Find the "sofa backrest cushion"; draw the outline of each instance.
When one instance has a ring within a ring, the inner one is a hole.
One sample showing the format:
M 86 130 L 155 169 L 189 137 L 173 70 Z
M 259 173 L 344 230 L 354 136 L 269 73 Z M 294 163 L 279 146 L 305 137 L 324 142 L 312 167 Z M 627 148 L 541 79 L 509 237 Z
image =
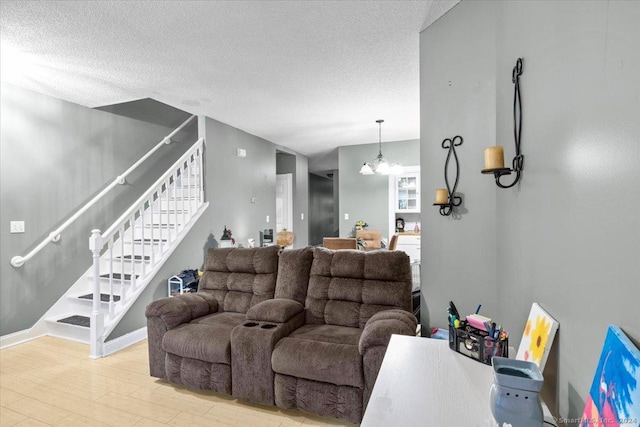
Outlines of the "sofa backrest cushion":
M 275 298 L 283 298 L 295 300 L 304 305 L 307 294 L 311 267 L 313 259 L 313 251 L 311 247 L 301 249 L 285 250 L 281 252 L 278 267 L 278 272 L 275 293 Z
M 327 324 L 363 328 L 368 319 L 377 312 L 394 308 L 411 311 L 411 299 L 412 275 L 409 257 L 403 251 L 391 251 L 381 250 L 368 252 L 353 250 L 334 251 L 324 248 L 314 248 L 308 291 L 305 303 L 306 311 L 306 323 L 317 324 Z
M 246 313 L 249 308 L 265 300 L 274 298 L 275 287 L 278 267 L 278 246 L 257 248 L 221 248 L 209 249 L 206 260 L 203 274 L 199 282 L 198 292 L 205 292 L 213 294 L 217 300 L 221 311 L 229 312 Z

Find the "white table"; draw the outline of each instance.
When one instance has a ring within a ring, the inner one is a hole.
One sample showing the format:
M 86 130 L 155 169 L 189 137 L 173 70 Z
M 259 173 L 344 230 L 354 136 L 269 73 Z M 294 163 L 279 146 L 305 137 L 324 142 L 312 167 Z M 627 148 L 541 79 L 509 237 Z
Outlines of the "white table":
M 390 426 L 396 427 L 407 426 L 425 426 L 482 427 L 494 424 L 489 404 L 489 390 L 493 380 L 493 370 L 491 366 L 483 364 L 450 350 L 448 346 L 449 341 L 399 335 L 392 335 L 385 356 L 361 425 L 365 427 Z

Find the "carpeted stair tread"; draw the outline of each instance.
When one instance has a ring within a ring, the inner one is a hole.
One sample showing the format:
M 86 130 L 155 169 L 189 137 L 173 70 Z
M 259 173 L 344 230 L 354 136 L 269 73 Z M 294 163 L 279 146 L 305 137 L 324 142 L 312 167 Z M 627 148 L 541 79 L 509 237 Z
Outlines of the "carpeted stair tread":
M 101 302 L 109 302 L 109 296 L 110 295 L 101 293 L 100 298 Z M 92 294 L 88 294 L 80 296 L 77 298 L 84 299 L 93 300 L 93 294 L 91 293 Z M 120 296 L 114 294 L 113 298 L 114 302 L 116 302 L 120 300 Z
M 84 327 L 90 327 L 90 318 L 85 316 L 77 315 L 72 315 L 72 316 L 65 318 L 57 320 L 57 322 L 62 323 L 70 324 L 72 325 Z

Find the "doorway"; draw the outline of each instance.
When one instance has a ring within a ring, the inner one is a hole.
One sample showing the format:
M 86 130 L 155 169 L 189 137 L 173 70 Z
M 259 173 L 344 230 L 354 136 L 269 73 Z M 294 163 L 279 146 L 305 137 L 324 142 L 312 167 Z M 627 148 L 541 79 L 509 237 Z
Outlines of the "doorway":
M 276 232 L 286 229 L 293 232 L 293 173 L 276 174 Z

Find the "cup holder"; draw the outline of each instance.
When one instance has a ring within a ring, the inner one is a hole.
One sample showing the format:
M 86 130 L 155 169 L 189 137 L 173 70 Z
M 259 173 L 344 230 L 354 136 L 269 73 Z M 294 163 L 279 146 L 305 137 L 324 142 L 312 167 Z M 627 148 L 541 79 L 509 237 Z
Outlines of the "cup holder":
M 246 323 L 242 326 L 249 327 L 253 327 L 258 326 L 258 323 L 253 322 L 250 322 Z
M 262 329 L 270 329 L 275 328 L 278 326 L 274 324 L 266 324 L 261 326 Z

